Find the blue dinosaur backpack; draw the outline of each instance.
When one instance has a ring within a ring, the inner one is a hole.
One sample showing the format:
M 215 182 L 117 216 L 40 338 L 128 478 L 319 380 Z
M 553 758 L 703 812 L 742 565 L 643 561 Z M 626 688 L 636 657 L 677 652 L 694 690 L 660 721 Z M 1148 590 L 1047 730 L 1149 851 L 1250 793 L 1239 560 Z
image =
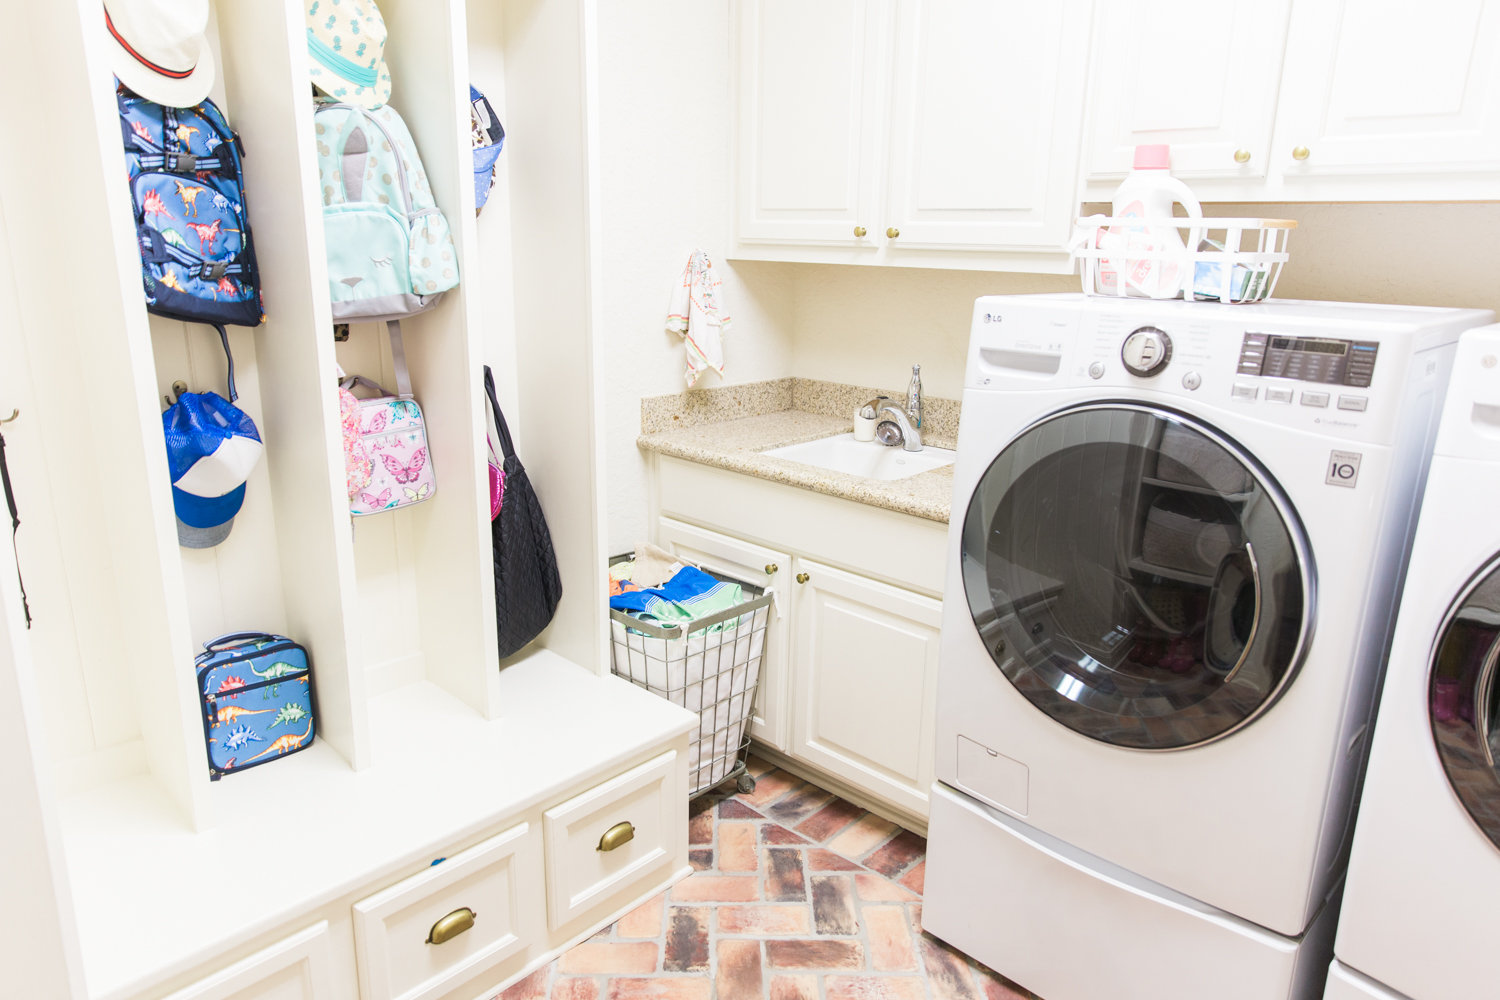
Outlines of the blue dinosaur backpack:
M 310 661 L 304 648 L 284 636 L 260 632 L 230 633 L 208 641 L 195 661 L 211 779 L 272 761 L 306 748 L 313 742 L 315 729 Z
M 240 140 L 210 99 L 190 108 L 171 108 L 147 100 L 121 87 L 117 94 L 148 311 L 166 317 L 216 326 L 228 351 L 226 324 L 256 326 L 263 320 L 259 277 L 253 250 L 243 188 Z

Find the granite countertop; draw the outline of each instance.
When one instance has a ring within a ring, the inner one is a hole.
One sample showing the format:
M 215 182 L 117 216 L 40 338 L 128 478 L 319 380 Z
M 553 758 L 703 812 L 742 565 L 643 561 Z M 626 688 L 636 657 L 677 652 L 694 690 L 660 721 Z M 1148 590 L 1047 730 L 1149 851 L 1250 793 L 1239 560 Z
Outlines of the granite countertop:
M 643 449 L 943 523 L 948 523 L 953 491 L 953 469 L 951 465 L 898 480 L 875 480 L 760 454 L 766 450 L 851 432 L 853 419 L 791 408 L 773 412 L 719 421 L 705 422 L 640 435 L 638 445 Z M 932 433 L 924 436 L 924 444 L 950 449 L 955 448 L 954 436 Z

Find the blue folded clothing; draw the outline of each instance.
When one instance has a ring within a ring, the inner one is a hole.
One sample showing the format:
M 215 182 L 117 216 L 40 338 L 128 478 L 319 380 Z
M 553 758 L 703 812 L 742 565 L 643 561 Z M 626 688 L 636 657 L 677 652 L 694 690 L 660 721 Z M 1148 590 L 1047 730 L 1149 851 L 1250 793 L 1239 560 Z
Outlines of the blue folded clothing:
M 689 621 L 726 610 L 743 600 L 743 588 L 738 584 L 722 582 L 695 567 L 685 566 L 659 588 L 628 591 L 610 598 L 610 608 L 629 612 L 638 617 L 669 621 Z

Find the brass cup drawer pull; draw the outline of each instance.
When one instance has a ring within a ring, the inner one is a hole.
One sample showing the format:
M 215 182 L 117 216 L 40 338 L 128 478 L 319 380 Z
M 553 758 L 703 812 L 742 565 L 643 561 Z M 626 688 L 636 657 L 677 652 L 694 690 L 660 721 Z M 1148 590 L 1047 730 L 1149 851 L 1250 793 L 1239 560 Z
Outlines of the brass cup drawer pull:
M 430 931 L 426 943 L 434 945 L 440 945 L 471 929 L 474 925 L 478 914 L 468 907 L 463 907 L 449 913 L 435 922 Z
M 601 852 L 610 852 L 633 840 L 635 832 L 633 825 L 627 821 L 622 821 L 609 828 L 601 837 L 597 849 Z

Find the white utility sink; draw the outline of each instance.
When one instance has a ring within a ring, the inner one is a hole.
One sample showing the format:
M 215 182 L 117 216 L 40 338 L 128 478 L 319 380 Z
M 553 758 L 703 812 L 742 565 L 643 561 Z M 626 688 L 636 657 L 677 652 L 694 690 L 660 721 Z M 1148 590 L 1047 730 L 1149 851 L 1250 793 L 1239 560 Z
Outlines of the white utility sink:
M 897 480 L 953 464 L 955 451 L 927 446 L 918 452 L 907 452 L 900 446 L 889 447 L 876 442 L 855 442 L 852 432 L 835 436 L 769 450 L 761 454 L 847 474 L 879 480 Z

